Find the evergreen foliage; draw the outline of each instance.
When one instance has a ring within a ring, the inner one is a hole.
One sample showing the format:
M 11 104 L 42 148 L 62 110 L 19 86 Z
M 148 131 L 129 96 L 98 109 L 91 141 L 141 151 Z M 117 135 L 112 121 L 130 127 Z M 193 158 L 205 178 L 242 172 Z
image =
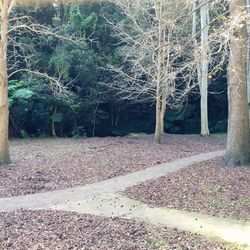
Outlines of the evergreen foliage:
M 15 49 L 22 50 L 22 54 L 32 56 L 32 64 L 27 63 L 27 57 L 18 58 L 10 57 L 9 64 L 10 66 L 15 64 L 17 68 L 32 67 L 40 70 L 55 78 L 59 78 L 63 85 L 68 87 L 72 93 L 70 99 L 55 95 L 50 87 L 47 79 L 21 72 L 13 75 L 9 81 L 10 131 L 10 136 L 51 136 L 51 122 L 55 122 L 56 131 L 58 136 L 92 136 L 123 135 L 133 132 L 139 132 L 154 133 L 154 122 L 153 115 L 155 111 L 152 102 L 137 103 L 120 100 L 119 96 L 99 84 L 101 82 L 109 83 L 115 75 L 104 69 L 109 65 L 119 65 L 120 59 L 126 52 L 126 48 L 113 34 L 107 20 L 115 22 L 122 22 L 127 25 L 120 8 L 111 3 L 93 4 L 76 5 L 62 4 L 55 6 L 41 6 L 37 8 L 17 8 L 14 14 L 20 16 L 25 14 L 31 16 L 39 22 L 59 30 L 62 35 L 66 35 L 82 42 L 78 45 L 66 40 L 51 36 L 36 35 L 23 31 L 11 34 L 11 38 L 23 45 L 19 49 L 10 43 L 9 50 L 12 56 Z M 192 94 L 186 107 L 181 110 L 169 110 L 166 117 L 165 126 L 167 132 L 178 133 L 199 133 L 199 105 L 198 94 Z M 210 108 L 211 132 L 223 132 L 226 128 L 227 107 L 226 98 L 226 82 L 223 74 L 214 80 L 213 91 L 220 90 L 220 94 L 213 96 L 209 96 Z

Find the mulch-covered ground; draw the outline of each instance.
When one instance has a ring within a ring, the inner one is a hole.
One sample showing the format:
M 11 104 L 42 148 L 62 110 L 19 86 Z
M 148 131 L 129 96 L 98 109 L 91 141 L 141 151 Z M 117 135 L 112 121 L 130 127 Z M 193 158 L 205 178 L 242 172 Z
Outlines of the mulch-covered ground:
M 153 136 L 141 136 L 138 138 L 118 137 L 114 138 L 72 139 L 53 139 L 17 140 L 11 141 L 11 154 L 13 163 L 10 167 L 0 168 L 0 197 L 20 195 L 47 191 L 72 187 L 92 183 L 146 168 L 161 163 L 166 162 L 200 153 L 221 149 L 225 148 L 225 137 L 214 136 L 207 138 L 203 138 L 197 135 L 166 135 L 163 140 L 163 145 L 153 144 Z
M 116 218 L 105 218 L 86 215 L 81 215 L 76 213 L 72 213 L 47 211 L 27 211 L 23 210 L 10 213 L 0 213 L 0 249 L 9 250 L 26 250 L 30 249 L 35 250 L 45 249 L 50 250 L 67 249 L 108 250 L 112 249 L 119 250 L 136 250 L 143 249 L 148 250 L 152 249 L 173 250 L 191 250 L 198 249 L 202 250 L 231 249 L 239 249 L 233 246 L 229 247 L 224 244 L 208 240 L 201 236 L 177 230 L 172 230 L 164 228 L 155 228 L 146 224 L 129 220 L 125 220 Z
M 220 157 L 216 159 L 196 164 L 171 174 L 157 179 L 148 181 L 127 189 L 124 193 L 130 197 L 141 201 L 151 205 L 163 206 L 178 209 L 186 210 L 194 212 L 199 212 L 215 216 L 226 217 L 232 217 L 243 220 L 250 220 L 250 167 L 229 168 L 224 166 Z

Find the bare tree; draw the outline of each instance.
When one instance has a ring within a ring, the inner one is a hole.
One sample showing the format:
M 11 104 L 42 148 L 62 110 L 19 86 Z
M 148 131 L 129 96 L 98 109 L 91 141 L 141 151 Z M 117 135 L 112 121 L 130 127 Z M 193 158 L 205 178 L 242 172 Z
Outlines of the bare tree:
M 225 163 L 228 165 L 241 165 L 249 162 L 249 120 L 247 90 L 247 80 L 249 61 L 249 54 L 248 56 L 249 47 L 247 31 L 247 25 L 249 21 L 249 15 L 245 0 L 230 0 L 228 1 L 211 1 L 209 2 L 215 5 L 221 5 L 223 10 L 220 16 L 218 13 L 213 20 L 210 20 L 210 26 L 217 20 L 221 20 L 219 28 L 213 30 L 208 37 L 208 42 L 210 43 L 208 56 L 211 70 L 214 71 L 220 70 L 222 65 L 221 62 L 226 62 L 229 53 L 228 78 L 228 92 L 229 112 L 228 125 L 227 148 L 225 158 Z M 209 72 L 210 77 L 214 72 Z M 214 63 L 211 62 L 215 59 Z
M 116 24 L 111 24 L 116 35 L 120 40 L 123 47 L 122 55 L 123 59 L 120 67 L 109 67 L 116 74 L 116 78 L 109 86 L 117 91 L 124 99 L 131 100 L 153 100 L 156 104 L 155 143 L 161 143 L 161 135 L 164 131 L 164 119 L 167 107 L 179 108 L 184 100 L 187 94 L 192 87 L 192 73 L 194 65 L 191 48 L 191 34 L 186 26 L 190 25 L 188 1 L 180 0 L 174 2 L 170 1 L 158 0 L 149 1 L 141 0 L 137 0 L 132 2 L 126 3 L 122 2 L 120 5 L 126 17 L 126 23 Z
M 210 27 L 209 8 L 209 1 L 205 0 L 193 0 L 193 31 L 195 51 L 196 56 L 199 56 L 200 60 L 197 61 L 197 67 L 198 83 L 199 85 L 201 98 L 200 103 L 201 125 L 201 136 L 205 136 L 209 135 L 208 118 L 208 104 L 207 100 L 208 96 L 208 82 L 209 60 L 209 31 Z M 200 14 L 199 17 L 200 29 L 198 29 L 200 35 L 200 39 L 198 39 L 197 32 L 197 11 L 198 9 Z

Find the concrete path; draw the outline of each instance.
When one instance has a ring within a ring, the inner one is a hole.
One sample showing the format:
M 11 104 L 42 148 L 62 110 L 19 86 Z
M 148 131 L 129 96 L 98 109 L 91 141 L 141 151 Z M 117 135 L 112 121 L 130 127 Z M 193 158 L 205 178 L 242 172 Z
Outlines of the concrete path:
M 142 182 L 162 176 L 188 166 L 194 163 L 211 159 L 218 156 L 221 156 L 226 152 L 222 151 L 215 151 L 217 152 L 205 153 L 170 162 L 171 163 L 162 164 L 139 171 L 100 182 L 88 185 L 68 189 L 22 196 L 13 197 L 0 199 L 0 212 L 13 211 L 21 208 L 34 210 L 39 209 L 48 209 L 77 212 L 109 217 L 116 216 L 128 219 L 134 219 L 157 225 L 164 225 L 170 228 L 176 228 L 200 234 L 211 237 L 217 237 L 230 242 L 250 245 L 250 222 L 243 222 L 230 219 L 216 218 L 215 217 L 171 209 L 155 207 L 155 208 L 150 207 L 140 202 L 122 196 L 116 193 L 122 191 L 126 188 Z
M 51 210 L 72 211 L 80 213 L 97 215 L 100 216 L 111 217 L 115 216 L 121 218 L 138 220 L 158 226 L 163 225 L 169 228 L 176 228 L 194 233 L 198 233 L 210 237 L 217 237 L 229 242 L 250 245 L 250 222 L 238 221 L 233 219 L 212 217 L 212 216 L 195 213 L 179 210 L 157 207 L 151 207 L 138 201 L 130 199 L 121 195 L 113 193 L 100 194 L 93 199 L 80 200 L 77 202 L 70 202 L 62 204 L 58 204 L 50 207 Z
M 11 211 L 22 208 L 29 209 L 43 208 L 50 207 L 56 204 L 72 202 L 77 202 L 81 200 L 89 199 L 99 194 L 108 193 L 113 193 L 117 192 L 122 191 L 129 187 L 148 180 L 157 178 L 165 175 L 169 173 L 174 172 L 190 165 L 196 162 L 200 162 L 214 158 L 218 156 L 221 156 L 226 152 L 222 151 L 214 151 L 216 152 L 205 153 L 173 161 L 174 162 L 166 163 L 162 164 L 139 171 L 135 172 L 122 176 L 115 177 L 107 180 L 96 183 L 83 186 L 80 186 L 73 188 L 42 193 L 33 194 L 29 195 L 12 197 L 6 198 L 0 198 L 0 212 Z

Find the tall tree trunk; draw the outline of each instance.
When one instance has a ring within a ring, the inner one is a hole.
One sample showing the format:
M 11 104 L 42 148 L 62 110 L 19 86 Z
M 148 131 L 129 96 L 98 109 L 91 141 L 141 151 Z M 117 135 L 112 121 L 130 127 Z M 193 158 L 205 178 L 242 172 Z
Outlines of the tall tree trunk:
M 248 163 L 249 161 L 249 116 L 248 112 L 247 89 L 247 34 L 246 21 L 242 25 L 238 24 L 238 30 L 236 30 L 231 38 L 230 49 L 229 74 L 228 92 L 229 106 L 229 115 L 228 128 L 227 145 L 225 159 L 225 163 L 228 165 L 232 165 L 236 166 Z M 229 2 L 230 18 L 237 19 L 241 15 L 243 8 L 246 4 L 245 0 L 234 0 Z
M 167 94 L 169 90 L 168 82 L 165 82 L 164 84 L 162 96 L 161 107 L 161 134 L 164 134 L 165 132 L 165 127 L 164 129 L 165 122 L 165 118 L 167 106 Z M 163 65 L 164 69 L 163 69 L 165 74 L 164 74 L 163 78 L 167 78 L 169 73 L 170 61 L 170 49 L 168 45 L 166 50 L 166 46 L 163 46 L 162 60 L 164 61 Z M 167 32 L 165 27 L 164 26 L 163 35 L 163 41 L 166 42 L 166 40 L 169 45 L 170 43 L 170 39 L 171 33 L 170 28 Z
M 9 120 L 8 99 L 8 85 L 7 62 L 7 50 L 8 38 L 7 40 L 8 34 L 8 18 L 9 20 L 8 7 L 9 7 L 8 0 L 3 0 L 1 6 L 1 29 L 0 52 L 0 165 L 7 164 L 11 163 L 10 162 L 9 148 L 8 141 L 8 126 Z
M 162 131 L 161 124 L 161 119 L 162 91 L 162 61 L 162 45 L 163 33 L 162 14 L 163 0 L 160 0 L 159 6 L 158 21 L 159 21 L 158 28 L 158 42 L 157 63 L 157 74 L 156 93 L 156 120 L 155 129 L 154 142 L 160 144 L 161 142 L 161 129 Z
M 250 18 L 248 18 L 247 21 L 247 31 L 248 35 L 247 50 L 247 86 L 248 100 L 249 116 L 249 120 L 250 118 Z M 249 15 L 250 13 L 250 0 L 246 0 L 247 7 L 247 11 Z M 250 119 L 249 122 L 250 124 Z
M 201 76 L 199 84 L 200 86 L 201 101 L 200 101 L 201 123 L 201 135 L 204 136 L 208 136 L 209 134 L 208 119 L 208 104 L 207 100 L 208 90 L 208 65 L 209 67 L 208 58 L 208 53 L 209 47 L 208 43 L 209 29 L 209 4 L 206 0 L 201 2 L 200 12 L 201 22 Z

